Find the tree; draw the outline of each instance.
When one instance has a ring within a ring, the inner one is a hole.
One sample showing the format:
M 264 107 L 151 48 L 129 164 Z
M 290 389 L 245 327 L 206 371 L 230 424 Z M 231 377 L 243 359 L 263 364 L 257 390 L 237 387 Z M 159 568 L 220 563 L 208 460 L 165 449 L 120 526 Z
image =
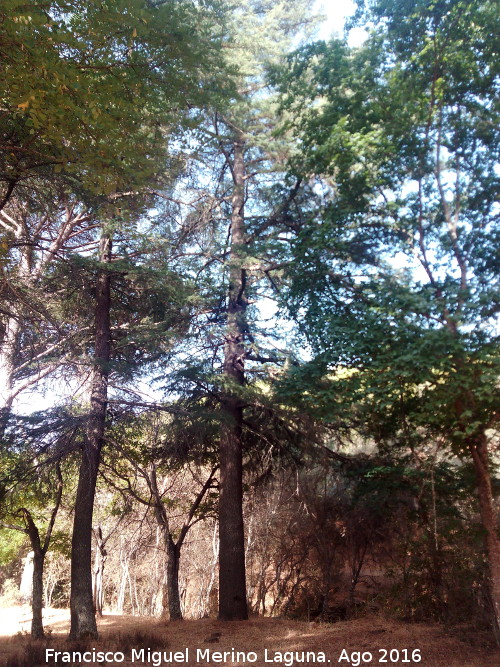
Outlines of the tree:
M 24 199 L 13 195 L 8 205 L 0 213 L 0 227 L 3 231 L 5 254 L 3 258 L 2 285 L 3 302 L 0 319 L 0 435 L 5 430 L 14 400 L 24 391 L 57 371 L 68 357 L 76 332 L 67 326 L 62 332 L 58 321 L 57 302 L 49 292 L 46 282 L 47 275 L 58 261 L 79 249 L 82 243 L 88 242 L 96 222 L 91 211 L 81 206 L 76 198 L 66 191 L 62 183 L 58 180 L 53 188 Z
M 63 479 L 59 460 L 54 464 L 55 488 L 55 495 L 47 491 L 47 485 L 53 483 L 46 471 L 42 470 L 41 483 L 37 484 L 24 473 L 24 483 L 28 482 L 29 487 L 28 491 L 16 487 L 20 480 L 11 479 L 11 493 L 10 504 L 15 506 L 8 513 L 17 518 L 22 518 L 24 525 L 15 524 L 10 521 L 0 523 L 4 527 L 23 532 L 28 536 L 33 554 L 32 603 L 32 613 L 31 634 L 33 638 L 39 639 L 44 637 L 44 632 L 42 616 L 43 604 L 43 580 L 45 559 L 49 548 L 56 518 L 61 504 L 63 488 Z M 44 536 L 40 536 L 40 529 L 36 522 L 37 516 L 41 510 L 40 505 L 49 503 L 52 499 L 52 509 L 45 530 Z
M 219 49 L 223 34 L 224 15 L 218 2 L 200 4 L 127 0 L 123 3 L 70 0 L 28 4 L 10 0 L 0 8 L 2 79 L 0 87 L 0 135 L 3 149 L 0 165 L 0 259 L 5 270 L 2 279 L 2 295 L 6 301 L 0 315 L 0 406 L 2 423 L 7 418 L 13 399 L 24 389 L 56 369 L 53 357 L 67 351 L 67 342 L 52 338 L 42 351 L 40 341 L 47 340 L 47 324 L 54 324 L 52 314 L 39 290 L 46 271 L 65 252 L 75 251 L 75 234 L 78 230 L 83 238 L 85 225 L 99 224 L 92 213 L 110 196 L 120 209 L 122 198 L 134 195 L 136 214 L 150 191 L 165 185 L 172 162 L 168 135 L 193 123 L 193 107 L 219 97 L 224 86 L 219 75 L 225 68 Z M 29 324 L 36 332 L 24 349 L 20 349 L 21 331 Z M 194 27 L 197 38 L 191 41 Z
M 48 3 L 7 0 L 0 10 L 2 81 L 0 90 L 2 158 L 0 164 L 0 210 L 4 208 L 17 190 L 31 195 L 35 187 L 49 187 L 55 175 L 62 175 L 70 183 L 98 195 L 136 188 L 137 176 L 141 176 L 143 183 L 155 178 L 157 160 L 165 156 L 164 126 L 176 125 L 180 110 L 206 96 L 199 86 L 202 78 L 215 92 L 222 88 L 218 75 L 222 64 L 217 45 L 223 34 L 224 15 L 218 2 L 180 4 L 172 1 L 127 0 L 123 3 L 74 0 L 52 0 Z
M 62 275 L 68 270 L 72 276 L 71 286 L 72 298 L 67 300 L 69 312 L 77 311 L 79 328 L 93 334 L 93 341 L 88 335 L 82 346 L 82 355 L 87 355 L 86 367 L 90 406 L 85 406 L 81 421 L 84 428 L 79 484 L 75 506 L 72 559 L 72 608 L 76 634 L 91 632 L 83 628 L 95 625 L 92 601 L 91 551 L 92 525 L 92 497 L 95 491 L 103 447 L 112 435 L 111 427 L 126 423 L 135 410 L 140 411 L 149 405 L 139 398 L 135 386 L 145 375 L 149 377 L 172 357 L 178 341 L 186 335 L 192 315 L 193 291 L 187 279 L 176 272 L 176 239 L 170 228 L 170 216 L 160 214 L 161 203 L 158 203 L 158 215 L 148 222 L 131 215 L 124 219 L 111 218 L 103 226 L 98 258 L 91 257 L 86 254 L 72 256 L 69 266 L 60 269 Z M 111 448 L 111 458 L 116 457 L 116 448 Z
M 193 429 L 191 414 L 186 418 L 175 414 L 176 408 L 174 404 L 159 409 L 174 412 L 173 416 L 165 417 L 158 413 L 147 413 L 123 418 L 114 430 L 113 444 L 123 456 L 119 462 L 110 461 L 106 464 L 112 472 L 112 477 L 106 476 L 108 482 L 122 493 L 125 498 L 132 499 L 153 512 L 166 556 L 165 589 L 166 595 L 163 601 L 163 615 L 170 620 L 182 620 L 181 599 L 179 589 L 179 568 L 182 547 L 191 528 L 205 518 L 211 508 L 210 493 L 218 484 L 215 478 L 219 465 L 213 463 L 213 428 L 206 428 L 206 424 L 197 423 Z M 178 521 L 179 509 L 184 520 Z
M 284 3 L 244 1 L 234 10 L 228 31 L 234 40 L 233 64 L 238 68 L 235 77 L 238 99 L 231 105 L 216 107 L 210 130 L 220 175 L 217 180 L 223 198 L 217 203 L 230 202 L 224 206 L 228 221 L 228 243 L 223 255 L 225 293 L 221 401 L 219 532 L 220 536 L 219 573 L 219 618 L 223 620 L 246 619 L 248 614 L 246 595 L 242 479 L 243 464 L 242 441 L 245 404 L 244 387 L 246 383 L 245 366 L 250 356 L 249 341 L 256 347 L 248 314 L 250 300 L 257 282 L 268 279 L 271 268 L 263 256 L 260 233 L 275 222 L 264 192 L 269 190 L 270 174 L 276 170 L 276 153 L 271 141 L 273 104 L 270 96 L 265 95 L 265 68 L 278 61 L 290 47 L 293 39 L 313 23 L 308 11 L 310 3 L 306 0 Z
M 2 134 L 6 148 L 1 176 L 4 187 L 0 209 L 11 205 L 15 197 L 25 202 L 32 194 L 35 183 L 47 191 L 55 174 L 64 190 L 78 196 L 84 214 L 92 206 L 102 228 L 95 286 L 90 407 L 85 436 L 75 508 L 72 564 L 71 637 L 97 636 L 92 599 L 91 556 L 92 507 L 107 415 L 109 375 L 112 358 L 112 246 L 115 228 L 109 221 L 126 210 L 138 217 L 144 210 L 150 191 L 171 179 L 175 160 L 169 150 L 168 135 L 193 122 L 193 108 L 214 99 L 222 88 L 220 74 L 224 67 L 219 48 L 223 34 L 223 15 L 218 3 L 151 3 L 146 0 L 128 0 L 118 6 L 115 2 L 55 2 L 43 7 L 37 3 L 27 7 L 13 0 L 2 11 L 2 28 L 8 49 L 2 52 L 6 73 L 6 87 L 2 92 Z M 20 314 L 7 312 L 8 324 L 12 319 L 17 326 L 2 330 L 7 354 L 6 373 L 11 384 L 14 370 L 12 361 L 18 352 Z M 31 72 L 33 68 L 42 73 L 42 77 L 18 77 L 19 69 Z M 12 402 L 12 391 L 6 397 L 8 410 Z
M 284 86 L 284 107 L 292 113 L 288 121 L 297 129 L 300 140 L 293 169 L 294 173 L 318 175 L 316 193 L 323 201 L 296 238 L 293 286 L 289 294 L 292 309 L 317 356 L 305 373 L 316 384 L 306 401 L 340 426 L 349 422 L 377 440 L 416 448 L 430 438 L 443 441 L 453 452 L 473 462 L 490 571 L 490 592 L 497 634 L 500 615 L 500 552 L 492 489 L 492 464 L 488 450 L 494 440 L 498 416 L 495 380 L 499 368 L 493 322 L 499 308 L 493 285 L 499 267 L 494 248 L 498 242 L 496 198 L 498 194 L 498 67 L 493 38 L 499 26 L 493 3 L 450 0 L 436 4 L 386 1 L 374 3 L 359 15 L 376 26 L 363 47 L 351 50 L 341 41 L 314 44 L 291 58 Z
M 108 268 L 112 258 L 112 245 L 111 234 L 107 231 L 103 231 L 99 251 L 99 261 L 102 267 L 97 272 L 95 296 L 95 328 L 94 359 L 90 388 L 90 411 L 80 466 L 76 497 L 72 541 L 71 598 L 71 624 L 70 637 L 77 639 L 87 636 L 97 637 L 95 610 L 93 605 L 91 553 L 92 523 L 95 490 L 102 446 L 103 446 L 107 409 L 109 372 L 111 357 L 111 274 Z

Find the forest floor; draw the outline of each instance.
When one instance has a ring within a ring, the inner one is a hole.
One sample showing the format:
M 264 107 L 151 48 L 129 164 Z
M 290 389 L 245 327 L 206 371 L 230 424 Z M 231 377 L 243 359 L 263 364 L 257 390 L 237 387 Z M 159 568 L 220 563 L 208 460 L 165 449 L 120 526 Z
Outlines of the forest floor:
M 366 665 L 395 666 L 420 665 L 424 667 L 499 667 L 500 652 L 492 648 L 489 637 L 480 635 L 464 628 L 461 634 L 447 632 L 442 626 L 429 624 L 409 624 L 374 616 L 328 624 L 311 623 L 272 618 L 252 618 L 248 621 L 225 623 L 210 619 L 167 623 L 155 618 L 111 615 L 105 615 L 99 622 L 100 640 L 77 644 L 66 641 L 69 625 L 69 612 L 62 610 L 47 610 L 46 627 L 50 636 L 47 640 L 35 642 L 30 640 L 27 608 L 0 609 L 0 665 L 8 667 L 34 667 L 38 665 L 81 664 L 63 654 L 54 659 L 54 651 L 91 651 L 90 658 L 85 664 L 128 665 L 193 665 L 221 664 L 228 667 L 253 665 L 257 667 L 296 667 L 325 664 L 360 667 Z M 91 654 L 93 650 L 113 652 L 104 663 Z M 215 652 L 229 652 L 226 656 L 220 656 Z

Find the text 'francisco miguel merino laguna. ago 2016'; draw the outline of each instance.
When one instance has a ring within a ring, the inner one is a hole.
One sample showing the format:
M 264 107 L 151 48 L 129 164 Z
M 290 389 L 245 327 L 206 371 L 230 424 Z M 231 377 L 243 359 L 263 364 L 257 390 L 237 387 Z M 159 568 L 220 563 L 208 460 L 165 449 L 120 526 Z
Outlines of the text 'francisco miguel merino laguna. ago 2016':
M 312 651 L 270 651 L 265 649 L 263 653 L 251 651 L 240 651 L 233 648 L 229 651 L 213 651 L 209 649 L 197 649 L 190 654 L 190 649 L 186 647 L 181 651 L 154 651 L 150 648 L 132 649 L 129 657 L 122 652 L 105 651 L 94 649 L 90 649 L 86 651 L 59 651 L 52 649 L 45 649 L 45 660 L 48 664 L 77 662 L 91 664 L 96 663 L 117 664 L 125 662 L 126 659 L 133 663 L 144 664 L 150 664 L 154 667 L 159 667 L 164 663 L 188 663 L 191 658 L 194 662 L 202 664 L 215 663 L 255 663 L 259 662 L 279 664 L 290 667 L 295 663 L 328 663 L 325 653 Z

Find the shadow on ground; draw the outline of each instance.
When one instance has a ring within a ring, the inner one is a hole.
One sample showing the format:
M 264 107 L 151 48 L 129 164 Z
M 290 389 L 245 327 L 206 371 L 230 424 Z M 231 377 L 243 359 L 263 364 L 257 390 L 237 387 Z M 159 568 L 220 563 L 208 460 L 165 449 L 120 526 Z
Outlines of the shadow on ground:
M 281 619 L 253 618 L 248 621 L 225 623 L 208 619 L 168 623 L 154 618 L 106 615 L 99 622 L 100 640 L 73 644 L 66 640 L 70 620 L 62 614 L 47 622 L 49 638 L 45 641 L 33 642 L 26 633 L 0 638 L 0 665 L 7 667 L 29 667 L 80 664 L 60 657 L 55 661 L 52 656 L 46 661 L 46 650 L 91 652 L 106 651 L 123 655 L 123 661 L 114 661 L 111 655 L 106 662 L 92 662 L 101 665 L 184 665 L 201 667 L 207 664 L 248 667 L 285 667 L 309 665 L 372 665 L 409 667 L 418 664 L 422 667 L 495 667 L 500 664 L 500 653 L 491 647 L 488 637 L 470 633 L 466 642 L 437 625 L 401 623 L 375 616 L 329 624 L 308 623 Z

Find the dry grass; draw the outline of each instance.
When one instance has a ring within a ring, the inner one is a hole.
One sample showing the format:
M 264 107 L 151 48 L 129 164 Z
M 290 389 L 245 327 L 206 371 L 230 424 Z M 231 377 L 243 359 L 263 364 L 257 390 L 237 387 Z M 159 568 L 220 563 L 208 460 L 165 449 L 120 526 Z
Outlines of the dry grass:
M 233 661 L 229 659 L 215 664 L 267 667 L 279 667 L 286 663 L 264 663 L 264 649 L 268 650 L 268 656 L 274 656 L 276 652 L 324 652 L 331 665 L 355 665 L 358 659 L 355 653 L 350 660 L 339 661 L 344 648 L 349 656 L 354 652 L 371 652 L 373 659 L 358 664 L 406 667 L 415 663 L 425 667 L 500 667 L 500 653 L 488 645 L 488 639 L 471 633 L 468 639 L 476 639 L 475 646 L 449 634 L 438 625 L 405 624 L 375 616 L 325 625 L 276 619 L 254 618 L 246 622 L 225 623 L 214 620 L 188 621 L 164 624 L 152 618 L 107 615 L 99 623 L 100 641 L 86 643 L 86 649 L 122 651 L 128 659 L 132 650 L 150 647 L 152 651 L 183 651 L 189 646 L 189 663 L 167 663 L 202 667 L 206 662 L 196 662 L 196 649 L 215 651 L 255 651 L 258 655 L 257 662 Z M 44 646 L 65 651 L 76 650 L 64 638 L 68 630 L 68 621 L 60 618 L 50 622 L 51 638 L 46 642 L 32 642 L 26 635 L 0 639 L 0 664 L 9 667 L 35 667 L 39 664 L 46 665 Z M 400 661 L 392 662 L 388 653 L 386 663 L 379 661 L 383 656 L 381 649 L 398 649 Z M 408 657 L 411 661 L 411 650 L 419 649 L 422 658 L 420 662 L 403 662 L 403 649 L 409 649 Z M 295 662 L 295 666 L 323 664 L 311 661 Z M 153 663 L 135 661 L 135 665 Z M 133 664 L 127 659 L 122 665 Z M 107 662 L 111 666 L 120 663 Z M 216 641 L 207 642 L 211 638 Z

